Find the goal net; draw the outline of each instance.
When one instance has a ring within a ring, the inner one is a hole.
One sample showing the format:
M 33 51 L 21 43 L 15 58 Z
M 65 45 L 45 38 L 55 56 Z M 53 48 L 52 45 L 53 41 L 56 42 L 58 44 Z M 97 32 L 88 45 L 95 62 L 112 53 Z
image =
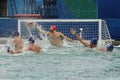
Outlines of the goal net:
M 98 40 L 98 46 L 101 46 L 106 44 L 106 42 L 111 41 L 111 37 L 107 26 L 105 21 L 104 21 L 100 19 L 40 19 L 42 20 L 34 19 L 19 19 L 18 22 L 18 30 L 20 33 L 22 38 L 27 39 L 32 35 L 37 37 L 41 37 L 39 36 L 39 32 L 34 28 L 30 28 L 29 30 L 28 26 L 34 26 L 36 25 L 32 25 L 28 24 L 28 22 L 32 22 L 38 25 L 44 30 L 47 31 L 49 31 L 50 25 L 56 25 L 57 29 L 57 31 L 64 33 L 65 35 L 66 36 L 75 40 L 77 40 L 75 36 L 73 36 L 70 32 L 70 28 L 72 28 L 76 29 L 76 30 L 81 37 L 82 35 L 82 38 L 89 41 L 90 40 L 93 38 L 97 38 Z

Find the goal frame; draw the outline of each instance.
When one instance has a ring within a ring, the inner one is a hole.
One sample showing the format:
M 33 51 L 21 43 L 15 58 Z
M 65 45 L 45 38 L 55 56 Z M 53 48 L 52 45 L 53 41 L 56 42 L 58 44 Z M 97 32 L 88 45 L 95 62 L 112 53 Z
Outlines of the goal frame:
M 20 32 L 21 35 L 21 26 L 20 26 L 20 23 L 21 21 L 27 22 L 27 21 L 30 21 L 30 22 L 98 22 L 98 27 L 100 28 L 98 30 L 99 30 L 98 33 L 99 36 L 98 36 L 98 41 L 99 43 L 97 44 L 100 46 L 102 45 L 102 22 L 103 20 L 102 19 L 18 19 L 18 32 Z M 111 39 L 111 36 L 110 36 L 110 39 Z M 108 29 L 108 28 L 107 28 Z M 109 30 L 108 31 L 109 31 Z

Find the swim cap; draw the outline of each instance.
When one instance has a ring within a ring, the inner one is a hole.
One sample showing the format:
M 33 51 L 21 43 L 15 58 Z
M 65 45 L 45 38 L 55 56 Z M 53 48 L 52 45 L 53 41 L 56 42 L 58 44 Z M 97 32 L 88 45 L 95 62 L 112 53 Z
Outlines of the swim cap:
M 10 44 L 9 44 L 5 45 L 5 46 L 7 50 L 7 52 L 10 52 Z
M 112 44 L 110 43 L 109 42 L 106 46 L 107 51 L 113 51 L 113 47 L 114 48 Z
M 18 31 L 14 31 L 13 33 L 12 31 L 13 38 L 15 36 L 19 36 L 19 32 Z
M 50 30 L 54 30 L 52 31 L 56 30 L 56 26 L 55 25 L 51 25 L 50 28 Z
M 92 38 L 91 41 L 91 45 L 97 45 L 97 41 L 99 41 L 95 38 Z
M 32 37 L 30 37 L 28 41 L 31 43 L 34 43 L 35 41 L 36 40 Z

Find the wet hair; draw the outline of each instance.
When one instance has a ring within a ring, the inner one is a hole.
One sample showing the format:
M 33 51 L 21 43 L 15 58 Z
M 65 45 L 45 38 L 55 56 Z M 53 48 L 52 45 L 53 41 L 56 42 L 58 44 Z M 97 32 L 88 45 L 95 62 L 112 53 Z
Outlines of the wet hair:
M 109 43 L 106 45 L 106 49 L 108 52 L 112 52 L 114 47 L 111 43 Z
M 32 37 L 30 37 L 28 41 L 31 43 L 34 43 L 35 41 L 36 40 Z

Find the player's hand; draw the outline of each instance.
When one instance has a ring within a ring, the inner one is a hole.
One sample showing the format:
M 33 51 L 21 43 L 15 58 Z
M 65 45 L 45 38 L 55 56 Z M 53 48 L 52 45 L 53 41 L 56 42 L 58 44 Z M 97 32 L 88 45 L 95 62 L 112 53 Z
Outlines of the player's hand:
M 28 22 L 27 24 L 29 28 L 35 28 L 36 27 L 36 23 L 32 22 Z
M 75 30 L 72 28 L 71 27 L 70 32 L 74 35 L 77 33 L 76 30 Z

